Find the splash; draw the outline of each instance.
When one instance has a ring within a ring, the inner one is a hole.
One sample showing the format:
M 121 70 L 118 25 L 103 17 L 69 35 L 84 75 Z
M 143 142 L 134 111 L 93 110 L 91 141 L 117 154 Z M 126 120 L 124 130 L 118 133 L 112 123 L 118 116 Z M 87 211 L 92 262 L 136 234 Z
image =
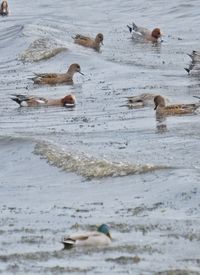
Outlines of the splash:
M 67 50 L 67 48 L 62 46 L 58 44 L 55 40 L 47 38 L 39 38 L 31 43 L 29 47 L 21 54 L 20 58 L 22 61 L 29 62 L 36 62 L 44 59 L 48 59 L 52 57 L 53 57 L 59 53 Z
M 46 159 L 48 163 L 69 172 L 74 172 L 88 179 L 96 178 L 111 177 L 124 176 L 143 173 L 149 172 L 162 169 L 167 169 L 170 168 L 166 166 L 162 166 L 147 164 L 142 165 L 138 164 L 132 164 L 120 162 L 120 163 L 111 162 L 105 159 L 99 160 L 85 154 L 77 155 L 73 153 L 58 149 L 57 147 L 46 143 L 37 143 L 34 149 L 34 153 L 41 156 L 41 157 Z

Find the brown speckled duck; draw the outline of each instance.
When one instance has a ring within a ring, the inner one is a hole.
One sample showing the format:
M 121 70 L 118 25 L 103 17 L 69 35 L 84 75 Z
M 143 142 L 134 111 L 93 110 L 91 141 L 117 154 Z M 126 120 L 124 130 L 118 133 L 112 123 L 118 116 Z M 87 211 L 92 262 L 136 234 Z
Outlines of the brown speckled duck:
M 95 39 L 81 35 L 82 34 L 78 34 L 74 37 L 71 38 L 73 38 L 75 43 L 86 47 L 92 48 L 98 51 L 100 50 L 101 45 L 103 45 L 103 34 L 99 33 L 97 34 Z
M 50 85 L 63 84 L 73 84 L 73 77 L 76 72 L 77 72 L 83 75 L 83 74 L 81 71 L 80 65 L 75 63 L 76 64 L 71 64 L 67 72 L 65 73 L 60 74 L 52 73 L 45 73 L 39 74 L 35 73 L 35 77 L 32 78 L 35 84 L 46 84 Z
M 141 39 L 152 42 L 157 42 L 160 37 L 161 39 L 162 34 L 160 30 L 160 28 L 156 28 L 151 31 L 145 28 L 137 26 L 135 23 L 132 23 L 132 26 L 127 25 L 127 26 L 129 30 L 132 35 L 132 38 Z
M 49 99 L 41 97 L 31 96 L 19 94 L 12 94 L 11 97 L 12 95 L 11 99 L 20 105 L 20 107 L 31 107 L 50 106 L 56 106 L 67 107 L 71 107 L 75 106 L 76 102 L 76 99 L 74 95 L 68 95 L 62 98 L 56 99 Z
M 166 116 L 181 115 L 190 114 L 194 113 L 196 109 L 200 107 L 200 103 L 186 104 L 180 104 L 170 105 L 166 106 L 165 100 L 163 96 L 159 95 L 158 95 L 154 97 L 155 108 L 153 109 L 156 110 L 156 115 L 159 116 Z

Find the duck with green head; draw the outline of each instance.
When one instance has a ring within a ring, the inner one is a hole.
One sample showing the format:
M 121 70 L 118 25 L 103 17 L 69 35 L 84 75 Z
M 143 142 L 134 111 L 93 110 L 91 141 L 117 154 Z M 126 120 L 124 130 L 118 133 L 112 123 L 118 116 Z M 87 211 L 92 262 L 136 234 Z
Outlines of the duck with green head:
M 105 224 L 103 224 L 97 228 L 97 231 L 92 231 L 80 233 L 77 233 L 63 238 L 62 243 L 63 243 L 65 248 L 71 248 L 74 246 L 102 246 L 109 245 L 111 242 L 111 236 L 109 231 L 109 227 Z

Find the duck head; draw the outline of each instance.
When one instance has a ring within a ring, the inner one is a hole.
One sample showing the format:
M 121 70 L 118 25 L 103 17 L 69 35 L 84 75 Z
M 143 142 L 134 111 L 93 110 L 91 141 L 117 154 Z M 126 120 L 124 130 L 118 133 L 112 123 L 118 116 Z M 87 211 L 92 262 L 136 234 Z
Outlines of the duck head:
M 97 231 L 104 234 L 110 238 L 111 240 L 111 234 L 110 236 L 109 228 L 106 224 L 102 224 L 102 225 L 98 227 Z
M 158 106 L 161 107 L 165 107 L 165 100 L 162 96 L 158 95 L 154 97 L 154 101 L 155 105 L 154 110 L 156 110 Z
M 2 15 L 7 15 L 8 13 L 8 5 L 7 1 L 3 1 L 1 5 L 1 11 Z
M 72 74 L 76 72 L 80 73 L 80 74 L 84 75 L 81 71 L 80 65 L 76 63 L 72 64 L 71 64 L 68 70 L 68 73 L 72 73 Z
M 152 37 L 154 37 L 155 39 L 159 39 L 162 35 L 161 30 L 160 32 L 160 28 L 156 28 L 152 31 L 152 35 L 151 33 Z
M 103 34 L 102 33 L 98 33 L 95 39 L 96 42 L 103 45 Z
M 61 101 L 63 105 L 64 106 L 69 107 L 73 107 L 76 103 L 76 97 L 73 95 L 69 95 L 65 96 L 65 97 L 61 99 Z

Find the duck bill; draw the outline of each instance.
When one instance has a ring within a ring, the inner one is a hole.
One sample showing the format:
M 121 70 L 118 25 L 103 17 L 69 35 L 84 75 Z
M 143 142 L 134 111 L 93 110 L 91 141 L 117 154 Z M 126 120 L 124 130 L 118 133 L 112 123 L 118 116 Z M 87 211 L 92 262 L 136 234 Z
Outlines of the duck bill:
M 158 105 L 155 105 L 154 110 L 156 110 Z
M 103 41 L 102 40 L 101 45 L 104 45 Z
M 83 75 L 85 74 L 80 71 L 78 72 L 82 75 Z
M 109 232 L 108 231 L 107 235 L 112 241 L 112 238 Z

